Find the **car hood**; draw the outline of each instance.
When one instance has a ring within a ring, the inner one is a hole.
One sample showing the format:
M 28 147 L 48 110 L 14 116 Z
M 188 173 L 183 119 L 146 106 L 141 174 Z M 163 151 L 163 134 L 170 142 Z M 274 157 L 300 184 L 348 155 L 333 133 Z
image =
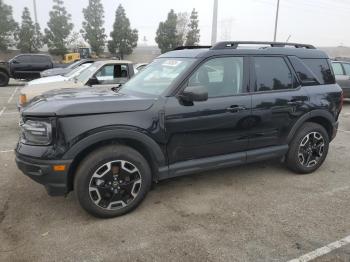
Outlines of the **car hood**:
M 46 92 L 58 89 L 63 89 L 80 88 L 84 86 L 81 82 L 77 81 L 77 82 L 70 80 L 68 81 L 61 81 L 48 83 L 44 83 L 26 86 L 25 87 L 21 89 L 20 93 L 26 95 L 26 98 L 29 103 L 34 97 L 39 96 Z
M 143 111 L 148 109 L 152 106 L 156 99 L 129 95 L 112 91 L 102 90 L 97 90 L 90 88 L 84 88 L 78 91 L 72 90 L 59 90 L 46 93 L 38 98 L 22 110 L 22 114 L 25 116 L 64 116 L 81 115 L 100 114 L 113 113 L 137 111 Z
M 66 77 L 59 75 L 53 75 L 55 76 L 50 76 L 36 79 L 28 82 L 27 85 L 28 86 L 42 84 L 56 82 L 63 81 L 67 79 Z

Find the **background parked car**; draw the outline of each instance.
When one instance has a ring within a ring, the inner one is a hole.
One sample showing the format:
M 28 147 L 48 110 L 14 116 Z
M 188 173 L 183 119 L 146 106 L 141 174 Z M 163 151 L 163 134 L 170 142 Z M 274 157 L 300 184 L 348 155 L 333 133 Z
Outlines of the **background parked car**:
M 42 71 L 40 74 L 41 77 L 45 77 L 59 75 L 64 75 L 68 73 L 78 67 L 82 65 L 87 63 L 90 64 L 94 62 L 96 62 L 92 59 L 82 59 L 71 64 L 66 67 L 62 67 L 54 68 Z
M 132 62 L 123 60 L 107 60 L 105 61 L 98 61 L 94 63 L 90 66 L 84 70 L 77 76 L 67 81 L 63 81 L 50 83 L 40 84 L 33 86 L 26 86 L 20 91 L 19 102 L 19 108 L 20 108 L 26 105 L 35 97 L 41 95 L 46 92 L 58 89 L 71 89 L 80 88 L 88 86 L 98 88 L 110 89 L 115 87 L 126 82 L 130 78 L 134 75 L 134 68 Z
M 10 78 L 19 79 L 34 79 L 40 77 L 40 72 L 44 70 L 56 67 L 59 64 L 55 64 L 52 59 L 51 56 L 42 54 L 21 54 L 16 56 L 7 62 L 0 63 L 0 86 L 7 86 Z
M 343 91 L 343 94 L 345 98 L 350 98 L 350 62 L 336 61 L 332 61 L 332 65 L 335 76 L 337 82 L 341 87 Z
M 86 63 L 79 66 L 74 69 L 63 75 L 55 75 L 41 78 L 30 81 L 25 85 L 28 86 L 29 86 L 41 84 L 46 84 L 50 83 L 57 82 L 72 80 L 80 74 L 80 73 L 91 65 L 91 63 Z

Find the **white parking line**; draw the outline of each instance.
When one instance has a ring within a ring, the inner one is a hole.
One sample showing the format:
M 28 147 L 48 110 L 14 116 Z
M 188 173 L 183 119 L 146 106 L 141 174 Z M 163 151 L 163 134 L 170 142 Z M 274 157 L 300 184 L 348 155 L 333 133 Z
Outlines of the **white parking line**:
M 0 153 L 7 153 L 15 151 L 13 150 L 4 150 L 0 151 Z
M 338 130 L 338 131 L 346 133 L 349 133 L 350 135 L 350 131 L 339 129 Z
M 0 118 L 6 109 L 6 107 L 3 107 L 0 111 Z
M 343 246 L 350 244 L 350 235 L 340 240 L 336 241 L 318 249 L 317 249 L 298 258 L 290 260 L 289 262 L 305 262 L 310 261 L 317 258 L 327 254 L 333 251 L 334 250 L 341 248 Z
M 12 100 L 18 89 L 18 88 L 17 86 L 11 95 L 8 99 L 7 103 L 9 103 L 7 104 L 11 103 Z

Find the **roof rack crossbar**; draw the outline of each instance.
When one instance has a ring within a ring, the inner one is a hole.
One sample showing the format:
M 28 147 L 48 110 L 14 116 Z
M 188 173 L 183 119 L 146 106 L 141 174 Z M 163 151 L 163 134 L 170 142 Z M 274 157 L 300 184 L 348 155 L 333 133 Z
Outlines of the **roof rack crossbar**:
M 174 52 L 176 50 L 193 49 L 197 49 L 206 48 L 210 48 L 213 46 L 180 46 L 176 47 L 174 50 L 173 48 Z
M 313 45 L 305 44 L 294 43 L 284 42 L 274 42 L 254 41 L 222 41 L 224 42 L 219 42 L 214 45 L 211 49 L 214 50 L 229 48 L 233 49 L 237 49 L 239 45 L 243 44 L 244 45 L 269 45 L 272 47 L 278 47 L 293 46 L 296 48 L 316 49 Z

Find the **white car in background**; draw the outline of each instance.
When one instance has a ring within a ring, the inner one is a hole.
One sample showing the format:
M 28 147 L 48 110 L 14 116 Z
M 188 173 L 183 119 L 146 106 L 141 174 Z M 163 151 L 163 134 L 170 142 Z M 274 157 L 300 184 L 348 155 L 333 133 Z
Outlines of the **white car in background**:
M 56 82 L 67 81 L 74 79 L 74 77 L 78 76 L 81 72 L 93 64 L 91 63 L 85 63 L 69 72 L 64 75 L 59 75 L 51 76 L 40 78 L 30 81 L 25 85 L 27 86 L 31 86 L 40 84 L 44 84 Z

